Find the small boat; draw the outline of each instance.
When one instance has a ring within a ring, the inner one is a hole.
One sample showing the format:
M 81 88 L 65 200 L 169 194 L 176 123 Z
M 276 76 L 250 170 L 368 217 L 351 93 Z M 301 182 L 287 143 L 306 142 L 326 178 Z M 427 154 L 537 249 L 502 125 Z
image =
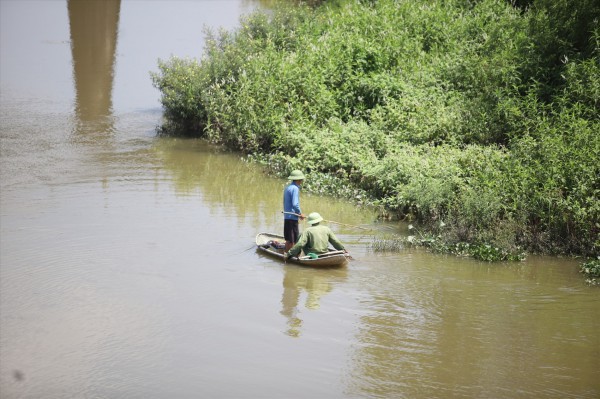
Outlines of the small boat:
M 315 254 L 288 258 L 286 261 L 312 267 L 330 267 L 341 266 L 347 262 L 349 256 L 345 251 L 329 249 L 331 250 L 329 252 L 315 256 Z M 259 233 L 256 237 L 257 250 L 283 261 L 284 260 L 284 254 L 285 238 L 280 235 L 269 233 Z

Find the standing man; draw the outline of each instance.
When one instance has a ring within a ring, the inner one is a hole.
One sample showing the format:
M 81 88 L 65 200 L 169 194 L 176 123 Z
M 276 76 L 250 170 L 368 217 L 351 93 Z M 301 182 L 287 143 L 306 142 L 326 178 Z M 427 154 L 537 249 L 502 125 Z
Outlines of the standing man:
M 284 190 L 283 198 L 284 220 L 284 227 L 285 249 L 286 252 L 299 240 L 299 232 L 298 219 L 304 220 L 305 216 L 301 211 L 299 197 L 299 192 L 305 178 L 304 174 L 299 170 L 293 170 L 288 178 L 288 179 L 292 181 Z

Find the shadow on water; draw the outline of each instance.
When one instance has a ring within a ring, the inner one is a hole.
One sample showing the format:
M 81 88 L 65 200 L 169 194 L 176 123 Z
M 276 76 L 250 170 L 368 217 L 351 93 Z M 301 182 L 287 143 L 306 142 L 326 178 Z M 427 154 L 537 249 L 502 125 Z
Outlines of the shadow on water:
M 112 113 L 112 94 L 120 8 L 121 0 L 68 0 L 67 4 L 69 19 L 74 82 L 76 92 L 75 103 L 75 111 L 77 119 L 76 130 L 79 134 L 93 133 L 107 135 L 111 135 L 114 131 L 114 119 Z

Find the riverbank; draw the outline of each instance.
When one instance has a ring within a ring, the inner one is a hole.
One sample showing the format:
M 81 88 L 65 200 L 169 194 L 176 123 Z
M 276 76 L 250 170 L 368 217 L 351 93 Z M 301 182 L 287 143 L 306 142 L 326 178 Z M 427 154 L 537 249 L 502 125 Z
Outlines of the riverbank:
M 426 242 L 433 240 L 442 248 L 478 248 L 470 254 L 485 259 L 519 259 L 524 252 L 594 256 L 600 249 L 600 166 L 600 51 L 599 6 L 561 2 L 549 9 L 543 1 L 533 1 L 529 8 L 513 7 L 509 2 L 488 0 L 472 5 L 461 2 L 382 2 L 336 2 L 335 6 L 280 8 L 269 15 L 258 13 L 245 18 L 239 31 L 208 33 L 205 55 L 201 61 L 175 58 L 159 61 L 159 73 L 152 74 L 155 86 L 161 91 L 166 120 L 161 132 L 202 136 L 261 160 L 275 173 L 284 176 L 293 168 L 308 172 L 307 189 L 327 191 L 380 205 L 382 216 L 412 220 Z

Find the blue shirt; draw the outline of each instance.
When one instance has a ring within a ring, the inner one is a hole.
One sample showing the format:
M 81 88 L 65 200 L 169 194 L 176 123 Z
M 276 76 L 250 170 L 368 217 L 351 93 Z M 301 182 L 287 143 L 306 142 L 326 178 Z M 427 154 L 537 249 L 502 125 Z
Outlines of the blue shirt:
M 284 212 L 292 212 L 298 214 L 302 214 L 300 207 L 299 198 L 299 194 L 300 188 L 294 181 L 285 188 L 283 196 L 283 204 Z M 299 220 L 298 216 L 293 215 L 289 214 L 284 214 L 284 219 Z

